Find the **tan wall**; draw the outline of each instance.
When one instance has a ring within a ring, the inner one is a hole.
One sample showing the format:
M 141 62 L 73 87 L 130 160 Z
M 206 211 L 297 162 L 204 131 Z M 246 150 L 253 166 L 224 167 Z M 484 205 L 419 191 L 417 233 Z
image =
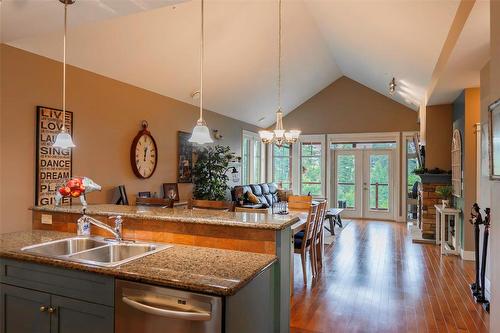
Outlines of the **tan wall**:
M 303 134 L 359 133 L 405 131 L 418 131 L 417 119 L 418 113 L 370 89 L 363 85 L 344 76 L 340 78 L 287 115 L 284 119 L 285 128 L 300 128 Z
M 74 112 L 74 139 L 77 146 L 74 150 L 73 174 L 88 176 L 103 186 L 103 192 L 88 194 L 89 203 L 110 202 L 112 195 L 111 188 L 125 183 L 130 201 L 135 202 L 134 195 L 139 191 L 160 192 L 162 182 L 176 182 L 177 152 L 177 130 L 191 131 L 198 116 L 197 107 L 77 68 L 68 67 L 68 109 Z M 2 196 L 0 212 L 1 232 L 29 229 L 31 220 L 28 208 L 34 204 L 35 172 L 35 106 L 40 105 L 57 108 L 61 108 L 61 63 L 8 46 L 1 45 L 2 65 L 1 79 L 4 83 L 1 93 L 1 190 Z M 149 128 L 157 142 L 159 154 L 158 166 L 154 175 L 149 180 L 140 180 L 133 174 L 129 159 L 131 141 L 140 129 L 140 123 L 144 118 L 149 122 Z M 209 126 L 220 130 L 225 139 L 218 143 L 229 145 L 240 156 L 242 129 L 257 131 L 257 127 L 207 111 L 206 119 Z M 179 189 L 182 198 L 187 198 L 191 192 L 191 185 L 181 185 Z
M 449 103 L 444 105 L 440 105 L 428 106 L 426 109 L 426 167 L 429 169 L 436 168 L 440 168 L 444 170 L 451 170 L 451 141 L 453 129 L 453 106 Z
M 490 61 L 489 88 L 489 99 L 488 104 L 500 98 L 500 1 L 490 1 L 490 24 L 491 28 L 490 51 L 491 56 Z M 491 260 L 491 283 L 492 303 L 494 307 L 500 305 L 500 228 L 491 227 L 491 242 L 490 246 Z M 500 181 L 491 181 L 489 191 L 481 189 L 481 194 L 489 197 L 493 216 L 497 216 L 500 211 Z M 500 316 L 496 315 L 490 315 L 490 328 L 491 332 L 500 332 Z M 487 122 L 487 113 L 483 111 L 481 121 L 483 123 Z M 493 223 L 498 225 L 499 218 L 494 218 Z M 494 308 L 492 314 L 498 313 Z M 485 159 L 481 160 L 486 163 Z
M 475 124 L 480 123 L 480 107 L 481 103 L 480 94 L 480 88 L 469 88 L 465 90 L 465 128 L 463 142 L 464 147 L 463 170 L 463 187 L 464 209 L 468 210 L 477 200 L 476 196 L 477 174 L 477 152 L 476 129 Z M 474 238 L 473 227 L 468 223 L 467 219 L 468 215 L 465 214 L 464 229 L 464 241 L 463 248 L 467 251 L 474 251 Z

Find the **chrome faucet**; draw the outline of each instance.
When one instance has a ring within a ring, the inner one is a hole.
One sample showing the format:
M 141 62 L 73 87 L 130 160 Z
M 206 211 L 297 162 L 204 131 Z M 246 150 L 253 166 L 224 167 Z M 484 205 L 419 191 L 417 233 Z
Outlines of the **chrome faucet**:
M 115 224 L 114 228 L 109 226 L 106 224 L 96 219 L 86 215 L 84 209 L 82 217 L 81 216 L 77 221 L 78 228 L 76 233 L 80 236 L 90 236 L 90 225 L 92 224 L 113 234 L 116 241 L 123 241 L 122 232 L 122 228 L 123 220 L 121 216 L 112 216 L 108 219 L 115 219 Z

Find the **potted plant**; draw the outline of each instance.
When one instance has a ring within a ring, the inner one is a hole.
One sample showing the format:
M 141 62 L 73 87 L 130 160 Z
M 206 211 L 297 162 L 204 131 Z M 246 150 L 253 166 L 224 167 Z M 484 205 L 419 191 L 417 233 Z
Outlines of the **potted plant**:
M 226 174 L 229 163 L 235 158 L 235 154 L 230 151 L 230 147 L 226 146 L 216 145 L 214 146 L 210 146 L 200 150 L 198 153 L 198 157 L 192 171 L 194 186 L 193 195 L 195 199 L 202 200 L 225 200 L 227 192 L 229 188 L 226 181 L 230 180 Z
M 441 186 L 437 187 L 435 192 L 442 198 L 442 202 L 443 208 L 449 206 L 450 201 L 453 194 L 453 190 L 452 186 L 448 185 L 443 185 L 445 186 Z

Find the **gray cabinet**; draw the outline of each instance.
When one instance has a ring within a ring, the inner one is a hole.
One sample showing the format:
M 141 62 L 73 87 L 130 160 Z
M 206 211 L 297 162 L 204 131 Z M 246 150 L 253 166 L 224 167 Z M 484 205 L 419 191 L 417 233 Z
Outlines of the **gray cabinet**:
M 1 312 L 0 316 L 1 328 L 0 333 L 46 333 L 50 332 L 50 317 L 46 307 L 50 302 L 50 295 L 45 293 L 35 291 L 23 288 L 0 284 L 0 293 L 1 297 L 0 306 Z
M 4 259 L 0 259 L 0 333 L 89 333 L 93 332 L 110 333 L 114 332 L 114 278 L 37 264 Z
M 114 309 L 111 307 L 73 299 L 4 284 L 0 284 L 1 294 L 1 302 L 0 306 L 1 312 L 0 321 L 2 325 L 0 333 L 67 333 L 114 332 Z
M 51 333 L 69 333 L 114 332 L 114 309 L 110 307 L 59 296 L 51 296 L 51 306 L 54 310 L 51 320 Z

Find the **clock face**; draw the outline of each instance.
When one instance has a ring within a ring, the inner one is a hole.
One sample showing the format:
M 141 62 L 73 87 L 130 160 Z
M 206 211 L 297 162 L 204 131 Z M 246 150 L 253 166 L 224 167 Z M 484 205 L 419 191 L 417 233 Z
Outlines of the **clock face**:
M 131 154 L 133 159 L 132 164 L 134 172 L 138 177 L 143 178 L 147 178 L 151 177 L 154 172 L 156 168 L 157 160 L 157 149 L 156 144 L 153 138 L 149 133 L 140 132 L 137 137 L 136 137 L 132 146 Z

